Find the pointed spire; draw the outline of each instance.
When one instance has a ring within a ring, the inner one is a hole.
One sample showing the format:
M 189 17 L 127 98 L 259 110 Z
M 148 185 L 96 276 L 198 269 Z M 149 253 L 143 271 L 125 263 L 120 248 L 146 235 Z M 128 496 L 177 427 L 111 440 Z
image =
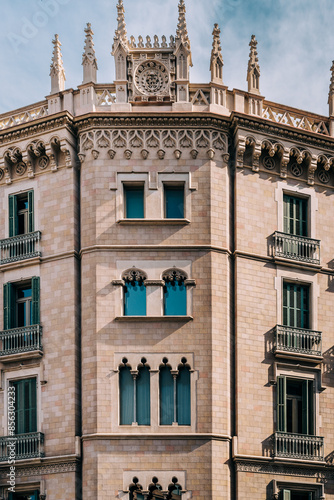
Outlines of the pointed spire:
M 213 37 L 212 49 L 210 62 L 211 80 L 213 82 L 219 83 L 223 83 L 222 74 L 223 63 L 223 59 L 221 51 L 220 32 L 221 32 L 217 24 L 214 24 L 214 28 L 212 33 Z
M 188 35 L 185 15 L 186 11 L 184 0 L 180 0 L 178 6 L 179 13 L 178 22 L 176 33 L 176 45 L 178 46 L 182 44 L 187 50 L 190 56 L 190 66 L 192 66 L 190 41 Z
M 123 3 L 123 0 L 118 0 L 117 8 L 118 18 L 117 16 L 118 25 L 116 30 L 115 31 L 114 42 L 112 50 L 112 54 L 116 48 L 118 44 L 121 44 L 126 48 L 128 44 L 127 34 L 125 20 L 125 11 Z
M 328 103 L 329 105 L 329 116 L 334 116 L 334 61 L 332 61 L 332 65 L 330 69 L 331 73 L 331 79 L 329 89 Z
M 87 22 L 87 26 L 84 31 L 86 32 L 84 51 L 82 60 L 83 70 L 83 84 L 90 82 L 96 83 L 97 77 L 96 79 L 97 67 L 97 61 L 95 55 L 94 45 L 93 38 L 93 32 L 91 28 L 91 24 Z
M 52 60 L 50 68 L 51 84 L 51 94 L 57 93 L 63 91 L 65 88 L 65 75 L 60 46 L 61 48 L 61 44 L 59 40 L 58 34 L 55 34 L 55 38 L 52 42 L 54 46 L 53 51 Z
M 257 43 L 255 35 L 251 35 L 251 40 L 249 46 L 250 46 L 250 50 L 248 66 L 247 74 L 248 88 L 248 92 L 260 93 L 259 89 L 259 85 L 260 69 L 258 62 Z

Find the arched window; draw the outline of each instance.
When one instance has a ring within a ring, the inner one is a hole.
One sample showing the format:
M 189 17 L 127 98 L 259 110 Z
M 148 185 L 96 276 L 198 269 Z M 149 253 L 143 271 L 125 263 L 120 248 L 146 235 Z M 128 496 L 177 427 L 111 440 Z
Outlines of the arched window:
M 187 275 L 183 271 L 176 269 L 169 269 L 163 273 L 163 279 L 165 283 L 164 288 L 164 315 L 174 315 L 178 316 L 187 314 L 187 298 L 185 282 Z
M 176 422 L 180 425 L 191 425 L 191 403 L 190 380 L 190 371 L 186 358 L 182 358 L 180 366 L 178 370 L 173 372 L 168 364 L 167 358 L 163 359 L 164 364 L 160 369 L 159 387 L 160 389 L 160 425 L 171 425 Z
M 143 271 L 136 269 L 131 269 L 124 272 L 122 278 L 124 282 L 124 316 L 146 316 L 146 289 L 144 281 L 147 277 Z
M 132 425 L 132 423 L 136 423 L 139 425 L 150 425 L 150 373 L 149 368 L 146 364 L 146 359 L 142 357 L 141 364 L 138 370 L 132 370 L 127 364 L 127 359 L 123 357 L 123 363 L 119 370 L 119 383 L 120 405 L 120 425 Z

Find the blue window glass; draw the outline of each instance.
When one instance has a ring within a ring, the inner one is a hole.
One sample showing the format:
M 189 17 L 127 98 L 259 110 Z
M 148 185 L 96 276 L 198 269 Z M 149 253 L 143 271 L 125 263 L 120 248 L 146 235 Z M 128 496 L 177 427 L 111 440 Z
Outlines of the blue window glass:
M 138 375 L 136 379 L 136 387 L 137 391 L 136 398 L 136 411 L 137 421 L 138 425 L 150 425 L 150 376 L 149 367 L 145 366 L 141 368 L 140 367 Z
M 190 385 L 190 372 L 188 367 L 183 366 L 179 368 L 179 374 L 176 381 L 176 390 L 177 412 L 177 421 L 179 425 L 191 425 L 191 408 Z
M 159 384 L 160 392 L 160 425 L 172 425 L 174 418 L 174 382 L 173 377 L 170 370 L 167 366 L 163 366 L 160 370 Z
M 144 218 L 144 186 L 124 186 L 125 210 L 125 218 Z
M 134 280 L 132 281 L 126 281 L 124 288 L 124 316 L 146 316 L 146 288 L 142 281 Z
M 186 275 L 183 275 L 181 271 L 175 270 L 166 271 L 166 272 L 163 276 L 163 280 L 165 281 L 164 292 L 164 315 L 187 315 L 187 295 L 185 283 Z
M 129 367 L 125 366 L 120 369 L 119 378 L 120 402 L 120 425 L 130 425 L 133 423 L 134 415 L 134 382 Z
M 165 186 L 165 218 L 184 218 L 184 186 Z

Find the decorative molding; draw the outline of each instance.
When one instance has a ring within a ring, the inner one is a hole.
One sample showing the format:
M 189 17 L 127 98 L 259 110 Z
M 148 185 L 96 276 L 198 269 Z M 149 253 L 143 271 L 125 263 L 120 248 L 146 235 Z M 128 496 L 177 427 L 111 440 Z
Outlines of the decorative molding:
M 316 467 L 304 466 L 299 466 L 295 463 L 292 465 L 273 463 L 268 463 L 252 462 L 244 460 L 242 461 L 238 459 L 235 463 L 237 473 L 238 472 L 250 472 L 264 474 L 276 475 L 293 476 L 313 478 L 324 479 L 334 479 L 334 468 L 329 469 L 324 466 Z
M 19 461 L 16 464 L 16 477 L 29 476 L 36 476 L 48 474 L 64 473 L 69 472 L 75 472 L 80 468 L 80 464 L 77 460 L 69 462 L 62 463 L 40 464 L 20 467 Z M 7 477 L 9 467 L 5 467 L 7 468 L 1 469 L 0 475 L 0 479 L 5 480 Z

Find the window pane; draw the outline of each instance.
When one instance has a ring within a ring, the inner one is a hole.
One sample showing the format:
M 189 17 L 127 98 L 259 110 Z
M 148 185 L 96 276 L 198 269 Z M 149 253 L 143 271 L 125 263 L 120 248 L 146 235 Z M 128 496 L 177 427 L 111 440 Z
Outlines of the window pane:
M 184 186 L 179 186 L 175 187 L 165 186 L 165 218 L 184 218 Z
M 160 373 L 159 383 L 160 387 L 160 425 L 172 425 L 174 418 L 174 380 L 169 368 L 165 366 L 161 368 Z
M 36 378 L 17 381 L 13 383 L 15 390 L 15 431 L 16 434 L 35 432 L 37 431 L 37 410 L 36 387 Z
M 148 367 L 140 368 L 138 376 L 136 381 L 137 385 L 137 399 L 136 397 L 137 407 L 136 411 L 137 417 L 137 421 L 138 425 L 150 425 L 150 373 Z
M 146 316 L 146 287 L 142 284 L 137 281 L 127 282 L 124 288 L 124 316 Z
M 124 186 L 125 206 L 125 218 L 144 218 L 144 187 L 142 186 L 135 187 L 129 186 Z
M 283 288 L 283 325 L 287 326 L 303 328 L 309 328 L 309 320 L 310 316 L 309 311 L 309 287 L 306 285 L 298 285 L 291 283 L 284 283 Z
M 187 315 L 186 292 L 186 287 L 183 281 L 179 282 L 175 281 L 165 283 L 164 292 L 164 315 Z
M 304 236 L 308 236 L 307 225 L 307 217 L 308 203 L 307 199 L 304 199 L 288 195 L 284 195 L 283 198 L 284 208 L 283 212 L 284 224 L 284 232 L 295 235 Z
M 130 372 L 130 367 L 125 367 L 120 369 L 119 378 L 120 402 L 120 425 L 132 425 L 134 418 L 134 383 L 133 378 Z
M 177 421 L 179 425 L 191 425 L 191 408 L 190 385 L 190 370 L 185 366 L 180 368 L 179 373 L 177 380 Z

